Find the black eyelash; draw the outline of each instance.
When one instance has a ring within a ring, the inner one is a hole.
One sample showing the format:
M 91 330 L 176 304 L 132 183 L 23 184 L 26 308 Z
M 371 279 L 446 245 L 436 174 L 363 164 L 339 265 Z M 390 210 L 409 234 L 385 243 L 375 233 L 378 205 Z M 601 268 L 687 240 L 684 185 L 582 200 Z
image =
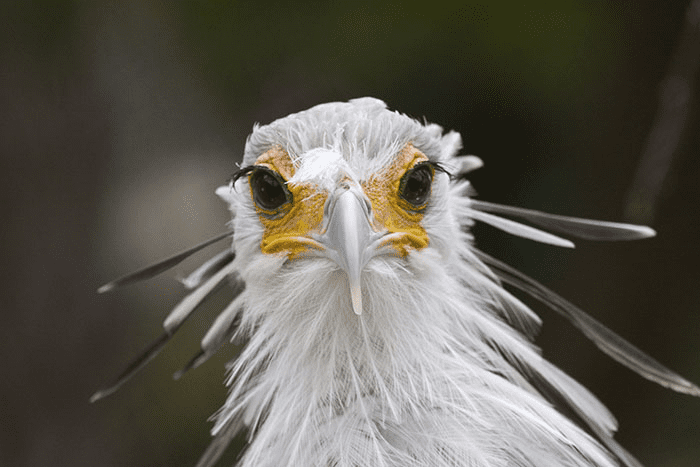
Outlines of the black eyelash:
M 435 172 L 439 172 L 447 174 L 450 178 L 451 179 L 453 179 L 453 174 L 446 169 L 441 163 L 434 161 L 427 161 L 426 164 L 430 165 L 433 169 Z
M 240 169 L 232 174 L 228 181 L 228 184 L 233 187 L 238 179 L 248 174 L 254 170 L 257 167 L 253 165 L 249 165 Z M 439 172 L 447 174 L 450 178 L 450 180 L 454 178 L 453 174 L 446 169 L 441 163 L 434 161 L 427 161 L 426 164 L 428 164 L 432 167 L 435 172 Z
M 232 174 L 228 181 L 228 184 L 232 187 L 233 187 L 238 179 L 248 174 L 253 171 L 256 167 L 254 165 L 250 165 L 242 168 Z

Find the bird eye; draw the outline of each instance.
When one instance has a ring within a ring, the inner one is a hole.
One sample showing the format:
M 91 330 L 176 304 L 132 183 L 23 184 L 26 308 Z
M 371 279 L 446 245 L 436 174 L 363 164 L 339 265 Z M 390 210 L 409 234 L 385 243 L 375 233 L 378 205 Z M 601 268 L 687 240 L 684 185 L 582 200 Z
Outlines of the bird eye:
M 415 207 L 422 207 L 427 201 L 431 192 L 431 188 L 434 172 L 432 165 L 427 162 L 423 162 L 416 165 L 404 175 L 401 181 L 399 191 L 399 196 Z
M 290 201 L 290 196 L 280 176 L 274 172 L 265 168 L 257 167 L 250 173 L 249 180 L 254 201 L 258 207 L 267 210 L 274 210 Z

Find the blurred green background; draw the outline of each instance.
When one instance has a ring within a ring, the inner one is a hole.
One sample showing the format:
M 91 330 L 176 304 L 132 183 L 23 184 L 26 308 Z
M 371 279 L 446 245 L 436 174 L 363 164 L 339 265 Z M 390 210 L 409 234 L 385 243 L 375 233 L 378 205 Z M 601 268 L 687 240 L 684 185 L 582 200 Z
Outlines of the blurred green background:
M 625 198 L 656 111 L 658 90 L 683 24 L 686 2 L 387 2 L 273 2 L 53 1 L 3 2 L 0 8 L 0 182 L 2 233 L 0 353 L 5 374 L 0 383 L 0 466 L 193 466 L 209 439 L 207 419 L 224 400 L 224 365 L 232 349 L 175 383 L 170 376 L 198 349 L 198 340 L 229 292 L 223 291 L 189 323 L 154 362 L 116 395 L 89 405 L 90 393 L 119 373 L 127 362 L 161 332 L 160 321 L 183 293 L 176 282 L 216 248 L 149 282 L 99 297 L 94 291 L 101 283 L 221 232 L 230 216 L 212 192 L 232 174 L 254 122 L 264 123 L 322 102 L 371 95 L 385 100 L 391 108 L 463 133 L 465 152 L 479 155 L 487 164 L 470 178 L 482 199 L 576 216 L 622 221 Z M 700 383 L 700 264 L 698 100 L 696 96 L 681 148 L 664 183 L 653 226 L 660 234 L 652 240 L 621 244 L 579 243 L 573 252 L 517 240 L 485 227 L 476 228 L 477 244 L 545 283 L 689 379 Z M 700 401 L 656 386 L 607 359 L 561 318 L 529 301 L 546 321 L 539 340 L 546 356 L 594 391 L 620 419 L 618 440 L 648 466 L 697 466 L 700 462 Z M 232 465 L 236 454 L 231 452 L 221 465 Z

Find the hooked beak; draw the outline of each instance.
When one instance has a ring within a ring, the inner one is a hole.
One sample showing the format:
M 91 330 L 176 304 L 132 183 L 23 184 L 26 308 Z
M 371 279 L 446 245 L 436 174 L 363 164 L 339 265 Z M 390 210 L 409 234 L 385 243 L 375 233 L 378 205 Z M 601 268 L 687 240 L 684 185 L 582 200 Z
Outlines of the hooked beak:
M 346 272 L 348 279 L 353 310 L 359 316 L 363 310 L 361 280 L 362 271 L 371 258 L 379 254 L 381 240 L 385 237 L 386 232 L 377 232 L 372 225 L 372 210 L 370 202 L 358 186 L 343 184 L 333 193 L 329 196 L 324 209 L 324 229 L 315 238 L 324 248 L 327 256 Z

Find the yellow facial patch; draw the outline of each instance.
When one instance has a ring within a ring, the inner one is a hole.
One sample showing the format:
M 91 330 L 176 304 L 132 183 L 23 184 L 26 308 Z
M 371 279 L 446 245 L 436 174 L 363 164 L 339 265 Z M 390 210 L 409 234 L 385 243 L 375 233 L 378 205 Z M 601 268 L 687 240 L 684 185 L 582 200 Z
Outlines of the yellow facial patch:
M 264 230 L 260 250 L 267 254 L 286 254 L 292 259 L 310 248 L 322 248 L 316 241 L 310 238 L 310 233 L 320 233 L 323 223 L 324 206 L 330 194 L 310 183 L 292 184 L 285 183 L 295 175 L 296 169 L 290 156 L 280 147 L 275 147 L 262 154 L 253 166 L 269 170 L 268 177 L 274 175 L 276 182 L 284 185 L 286 200 L 281 197 L 281 203 L 273 209 L 267 209 L 256 202 L 255 206 Z M 428 234 L 421 224 L 427 201 L 419 205 L 413 204 L 401 196 L 405 187 L 407 174 L 418 165 L 428 162 L 428 158 L 409 142 L 397 155 L 391 164 L 361 183 L 362 190 L 370 201 L 375 224 L 374 229 L 379 232 L 386 230 L 390 233 L 384 244 L 394 249 L 399 256 L 404 257 L 412 250 L 419 250 L 429 245 Z M 253 179 L 257 171 L 253 170 L 249 175 L 251 196 L 254 200 Z M 432 183 L 433 167 L 425 168 L 430 171 L 428 183 Z M 426 194 L 431 194 L 429 185 Z
M 368 180 L 362 183 L 363 190 L 371 202 L 376 222 L 391 233 L 402 234 L 388 239 L 388 244 L 395 249 L 400 256 L 405 257 L 412 250 L 418 250 L 428 246 L 429 241 L 427 233 L 421 224 L 425 205 L 418 207 L 414 206 L 400 196 L 400 191 L 402 179 L 406 173 L 419 163 L 428 161 L 427 157 L 409 142 L 399 153 L 391 164 L 379 173 L 374 175 Z
M 318 192 L 316 188 L 309 184 L 290 185 L 286 184 L 286 188 L 291 195 L 291 201 L 284 204 L 277 209 L 271 211 L 262 208 L 256 204 L 256 210 L 265 229 L 261 243 L 261 252 L 268 254 L 287 253 L 291 259 L 310 247 L 314 248 L 318 247 L 316 242 L 308 238 L 309 233 L 320 230 L 323 217 L 323 206 L 329 194 L 323 192 Z M 254 165 L 267 168 L 276 173 L 286 182 L 292 178 L 295 172 L 295 167 L 289 155 L 280 146 L 267 151 L 258 158 Z M 251 183 L 251 195 L 254 199 L 253 189 Z

